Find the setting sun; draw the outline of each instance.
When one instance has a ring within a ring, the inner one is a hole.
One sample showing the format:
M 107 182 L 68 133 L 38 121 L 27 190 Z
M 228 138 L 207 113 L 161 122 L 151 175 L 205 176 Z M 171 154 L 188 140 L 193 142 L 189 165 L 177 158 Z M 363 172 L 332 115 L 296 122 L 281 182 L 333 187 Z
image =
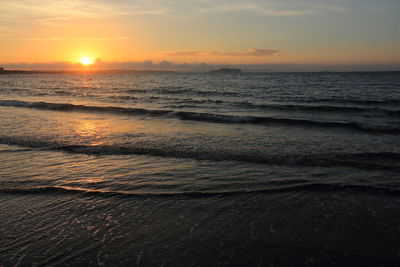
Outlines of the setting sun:
M 80 59 L 80 63 L 84 65 L 89 65 L 93 63 L 93 60 L 91 58 L 85 57 Z
M 0 0 L 0 267 L 21 265 L 80 266 L 218 266 L 374 266 L 400 266 L 400 0 L 56 0 Z

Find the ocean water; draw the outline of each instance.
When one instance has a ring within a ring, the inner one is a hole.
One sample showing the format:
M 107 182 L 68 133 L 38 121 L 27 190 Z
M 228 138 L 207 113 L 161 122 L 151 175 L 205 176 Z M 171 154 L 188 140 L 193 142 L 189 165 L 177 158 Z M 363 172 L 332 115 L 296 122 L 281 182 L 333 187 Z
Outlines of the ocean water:
M 400 257 L 400 72 L 375 73 L 308 73 L 174 74 L 64 75 L 0 75 L 0 265 L 211 266 L 399 266 Z

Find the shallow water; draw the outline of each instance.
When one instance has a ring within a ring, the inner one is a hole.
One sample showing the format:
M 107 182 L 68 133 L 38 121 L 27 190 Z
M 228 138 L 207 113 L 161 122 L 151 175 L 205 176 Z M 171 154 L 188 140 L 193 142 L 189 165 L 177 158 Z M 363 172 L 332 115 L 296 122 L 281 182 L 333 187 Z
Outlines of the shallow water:
M 275 266 L 312 265 L 345 265 L 394 266 L 400 262 L 399 230 L 400 182 L 400 72 L 386 73 L 259 73 L 232 75 L 189 74 L 127 75 L 0 75 L 0 197 L 4 200 L 0 206 L 2 237 L 0 263 L 10 264 L 157 265 L 270 265 Z

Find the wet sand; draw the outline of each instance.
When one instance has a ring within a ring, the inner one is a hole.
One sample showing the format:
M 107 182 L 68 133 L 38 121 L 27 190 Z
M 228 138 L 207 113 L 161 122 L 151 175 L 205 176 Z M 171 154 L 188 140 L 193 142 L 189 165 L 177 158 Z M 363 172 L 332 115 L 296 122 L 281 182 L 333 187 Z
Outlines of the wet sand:
M 398 213 L 400 203 L 398 199 L 390 196 L 361 194 L 346 190 L 329 193 L 312 193 L 307 196 L 291 192 L 271 194 L 242 194 L 235 196 L 193 197 L 122 197 L 118 196 L 100 197 L 96 195 L 48 193 L 40 194 L 0 194 L 0 227 L 1 235 L 0 262 L 5 266 L 47 265 L 94 266 L 214 266 L 218 265 L 237 266 L 396 266 L 400 259 L 399 237 L 400 231 Z

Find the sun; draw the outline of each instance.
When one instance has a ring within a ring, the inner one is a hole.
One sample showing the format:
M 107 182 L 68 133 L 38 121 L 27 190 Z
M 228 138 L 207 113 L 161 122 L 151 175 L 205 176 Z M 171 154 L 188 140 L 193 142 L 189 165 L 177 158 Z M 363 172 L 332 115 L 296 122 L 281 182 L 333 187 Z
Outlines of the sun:
M 88 57 L 84 57 L 80 59 L 80 62 L 81 64 L 86 66 L 89 65 L 93 64 L 93 60 L 90 58 Z

